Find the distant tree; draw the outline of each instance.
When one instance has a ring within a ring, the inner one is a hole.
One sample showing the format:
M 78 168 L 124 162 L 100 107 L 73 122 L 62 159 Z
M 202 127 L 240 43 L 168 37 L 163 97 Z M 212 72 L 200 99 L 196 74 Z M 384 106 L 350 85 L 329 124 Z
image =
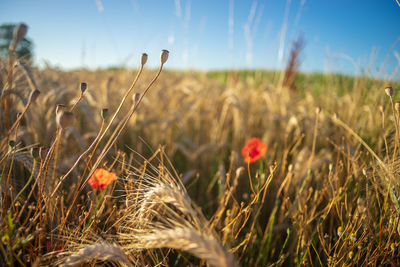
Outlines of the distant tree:
M 16 25 L 17 24 L 4 24 L 0 26 L 0 57 L 4 59 L 8 57 L 9 50 L 9 46 L 12 41 L 13 37 L 13 32 Z M 25 37 L 17 44 L 15 52 L 15 56 L 19 58 L 23 58 L 28 61 L 31 61 L 33 54 L 32 55 L 33 46 L 33 42 L 28 38 Z

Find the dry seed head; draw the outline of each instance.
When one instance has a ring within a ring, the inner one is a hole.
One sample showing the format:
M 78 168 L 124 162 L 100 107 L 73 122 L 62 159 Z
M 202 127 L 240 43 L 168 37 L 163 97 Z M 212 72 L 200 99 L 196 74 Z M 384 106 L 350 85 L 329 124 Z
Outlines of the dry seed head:
M 367 177 L 367 171 L 364 167 L 362 170 L 363 175 L 366 177 Z
M 389 86 L 390 87 L 386 87 L 385 89 L 385 93 L 390 97 L 394 96 L 393 95 L 393 88 Z
M 30 149 L 30 153 L 33 158 L 38 159 L 39 157 L 40 148 L 38 147 L 33 147 Z
M 384 113 L 384 106 L 383 105 L 379 105 L 379 109 L 381 113 Z
M 65 105 L 61 104 L 57 104 L 56 109 L 56 115 L 60 113 L 58 112 L 64 111 L 68 110 L 67 109 Z
M 10 148 L 13 148 L 15 145 L 15 141 L 13 140 L 9 140 L 8 145 L 9 143 Z
M 321 112 L 321 107 L 318 106 L 318 108 L 317 106 L 315 111 L 317 115 L 318 114 Z
M 145 53 L 142 53 L 141 58 L 141 64 L 142 66 L 146 64 L 148 57 L 149 56 Z
M 72 126 L 74 122 L 74 115 L 72 112 L 63 110 L 59 112 L 58 112 L 56 116 L 56 121 L 58 126 L 62 129 L 66 129 Z
M 34 90 L 33 92 L 32 90 L 29 96 L 29 103 L 33 103 L 37 98 L 39 96 L 40 92 L 39 90 Z
M 101 116 L 104 121 L 107 117 L 108 115 L 108 108 L 103 108 L 101 111 Z
M 160 57 L 161 63 L 162 64 L 163 64 L 168 60 L 169 52 L 168 50 L 162 50 L 161 53 Z
M 82 95 L 87 89 L 87 83 L 83 82 L 80 84 L 80 88 Z
M 356 204 L 357 202 L 357 209 L 359 213 L 365 213 L 367 208 L 366 209 L 365 200 L 361 198 L 358 198 Z
M 400 112 L 400 103 L 398 100 L 395 104 L 395 108 L 397 112 Z
M 292 172 L 293 170 L 293 164 L 290 164 L 288 167 L 288 172 Z
M 334 167 L 332 163 L 329 163 L 329 167 L 328 167 L 330 172 L 332 172 Z
M 14 28 L 13 36 L 14 40 L 16 40 L 17 43 L 22 40 L 25 36 L 28 28 L 26 24 L 22 23 L 18 25 Z
M 133 95 L 133 99 L 134 105 L 137 105 L 139 101 L 140 97 L 140 93 L 136 93 Z
M 25 37 L 28 28 L 26 24 L 20 23 L 22 24 L 17 25 L 14 29 L 13 34 L 13 39 L 10 45 L 10 49 L 14 51 L 18 43 L 19 42 Z

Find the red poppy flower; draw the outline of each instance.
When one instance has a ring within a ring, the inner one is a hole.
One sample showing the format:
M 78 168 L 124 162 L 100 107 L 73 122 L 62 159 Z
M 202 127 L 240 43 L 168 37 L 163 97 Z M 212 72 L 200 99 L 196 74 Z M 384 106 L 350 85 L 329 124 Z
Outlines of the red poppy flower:
M 252 163 L 258 160 L 259 159 L 266 153 L 267 149 L 267 145 L 263 143 L 262 142 L 259 138 L 254 137 L 247 141 L 247 142 L 243 148 L 242 147 L 241 153 L 244 158 L 244 162 L 247 163 Z
M 108 186 L 111 182 L 117 179 L 116 174 L 108 171 L 102 168 L 99 168 L 98 170 L 97 168 L 91 177 L 88 182 L 90 186 L 94 189 L 103 189 Z

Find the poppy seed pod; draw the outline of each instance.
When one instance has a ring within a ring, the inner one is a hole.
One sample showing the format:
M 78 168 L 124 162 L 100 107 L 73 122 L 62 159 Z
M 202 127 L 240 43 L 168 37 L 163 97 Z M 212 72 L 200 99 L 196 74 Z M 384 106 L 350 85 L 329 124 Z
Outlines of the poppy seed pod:
M 137 105 L 140 98 L 140 93 L 135 93 L 133 96 L 132 100 L 133 100 L 134 105 Z
M 57 125 L 62 129 L 66 129 L 72 126 L 74 122 L 74 115 L 73 113 L 69 111 L 62 110 L 57 113 L 56 118 Z
M 400 112 L 400 103 L 398 100 L 395 104 L 395 107 L 396 111 Z
M 30 149 L 30 153 L 31 155 L 34 159 L 38 159 L 39 158 L 39 154 L 40 148 L 36 146 L 37 147 L 33 147 Z
M 34 90 L 33 92 L 32 90 L 29 96 L 29 102 L 32 103 L 36 100 L 40 93 L 40 91 L 38 90 Z
M 82 95 L 87 89 L 87 83 L 83 82 L 80 84 L 80 88 Z
M 8 145 L 9 143 L 10 148 L 14 148 L 15 144 L 15 140 L 9 140 Z
M 385 89 L 385 93 L 390 97 L 394 96 L 393 95 L 393 88 L 391 87 L 386 87 Z
M 55 109 L 56 115 L 61 111 L 63 111 L 67 110 L 66 106 L 62 104 L 57 104 L 56 107 L 56 111 Z
M 378 108 L 379 106 L 379 111 L 382 113 L 384 113 L 385 109 L 383 105 L 379 105 Z
M 168 60 L 169 52 L 168 50 L 162 50 L 161 53 L 160 57 L 161 63 L 162 64 L 163 64 Z
M 104 121 L 107 117 L 108 115 L 108 108 L 103 108 L 101 111 L 101 116 Z
M 16 46 L 25 36 L 28 28 L 26 24 L 20 23 L 22 24 L 17 25 L 14 29 L 13 34 L 13 39 L 11 45 L 10 43 L 10 48 L 11 50 L 15 50 Z
M 141 58 L 141 64 L 142 66 L 146 64 L 148 57 L 149 56 L 145 53 L 142 53 Z

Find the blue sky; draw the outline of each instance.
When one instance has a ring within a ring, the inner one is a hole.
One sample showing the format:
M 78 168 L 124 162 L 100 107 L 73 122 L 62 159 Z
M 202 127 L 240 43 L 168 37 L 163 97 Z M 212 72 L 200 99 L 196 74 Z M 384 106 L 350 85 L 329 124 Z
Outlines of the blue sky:
M 276 69 L 285 66 L 292 41 L 302 34 L 305 41 L 305 47 L 301 57 L 302 61 L 301 70 L 308 71 L 357 73 L 370 68 L 372 75 L 377 75 L 377 69 L 384 65 L 381 75 L 388 77 L 395 71 L 400 59 L 400 42 L 395 43 L 400 37 L 400 8 L 395 0 L 263 0 L 80 0 L 0 0 L 0 24 L 25 22 L 29 27 L 28 35 L 35 43 L 35 60 L 40 66 L 45 62 L 67 69 L 82 67 L 92 68 L 124 65 L 130 67 L 138 67 L 141 52 L 149 53 L 149 67 L 158 66 L 160 49 L 167 49 L 171 52 L 167 67 L 178 69 L 190 68 L 204 70 L 212 69 L 251 68 Z

